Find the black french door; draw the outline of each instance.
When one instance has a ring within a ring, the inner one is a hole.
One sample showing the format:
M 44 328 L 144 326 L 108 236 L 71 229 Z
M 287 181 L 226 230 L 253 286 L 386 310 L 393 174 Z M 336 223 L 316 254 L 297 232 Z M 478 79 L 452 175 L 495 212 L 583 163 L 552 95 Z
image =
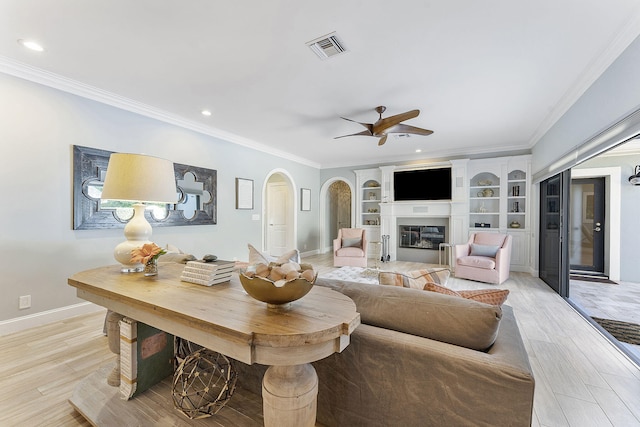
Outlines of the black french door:
M 571 198 L 570 255 L 570 264 L 571 272 L 598 275 L 604 275 L 605 217 L 605 180 L 602 176 L 598 178 L 571 179 Z
M 568 203 L 571 179 L 569 169 L 540 183 L 540 208 L 539 277 L 560 295 L 564 297 L 569 297 L 569 275 L 568 224 L 567 217 L 569 212 Z

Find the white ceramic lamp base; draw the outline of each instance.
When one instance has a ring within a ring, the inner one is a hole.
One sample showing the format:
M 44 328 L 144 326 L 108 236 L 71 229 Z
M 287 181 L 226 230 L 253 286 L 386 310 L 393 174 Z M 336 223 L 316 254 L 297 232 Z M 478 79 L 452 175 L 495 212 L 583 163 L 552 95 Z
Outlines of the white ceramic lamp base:
M 136 248 L 142 247 L 145 243 L 150 243 L 150 238 L 152 234 L 152 227 L 144 216 L 145 204 L 138 203 L 133 205 L 134 211 L 134 216 L 127 224 L 124 229 L 124 233 L 127 240 L 117 245 L 114 251 L 114 257 L 122 266 L 121 270 L 123 273 L 140 272 L 144 271 L 144 265 L 140 263 L 131 263 L 131 251 Z

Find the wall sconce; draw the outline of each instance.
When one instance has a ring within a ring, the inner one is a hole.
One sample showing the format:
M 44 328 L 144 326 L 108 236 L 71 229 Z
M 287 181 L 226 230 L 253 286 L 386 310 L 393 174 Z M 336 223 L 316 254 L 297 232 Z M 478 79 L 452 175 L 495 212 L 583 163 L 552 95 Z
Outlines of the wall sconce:
M 635 174 L 629 177 L 629 182 L 633 185 L 640 185 L 640 165 L 636 165 L 635 168 L 634 172 Z
M 173 163 L 168 160 L 138 154 L 112 153 L 109 161 L 101 197 L 103 199 L 134 202 L 134 216 L 127 224 L 124 229 L 124 233 L 127 240 L 116 246 L 114 253 L 116 260 L 122 264 L 121 272 L 138 272 L 143 270 L 144 266 L 139 263 L 131 263 L 131 250 L 149 242 L 152 232 L 151 226 L 144 216 L 145 204 L 151 202 L 170 204 L 177 204 L 177 194 Z

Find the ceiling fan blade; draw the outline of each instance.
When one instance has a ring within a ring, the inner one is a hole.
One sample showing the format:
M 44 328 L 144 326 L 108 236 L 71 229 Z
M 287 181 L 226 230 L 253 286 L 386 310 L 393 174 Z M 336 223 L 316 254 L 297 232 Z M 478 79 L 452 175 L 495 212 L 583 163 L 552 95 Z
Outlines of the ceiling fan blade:
M 346 137 L 355 136 L 373 136 L 369 130 L 364 130 L 364 131 L 357 133 L 353 134 L 345 135 L 334 137 L 334 139 L 342 138 Z
M 431 135 L 434 131 L 403 124 L 398 124 L 386 130 L 387 133 L 402 133 L 422 135 Z
M 402 122 L 416 117 L 419 115 L 420 111 L 416 109 L 403 113 L 392 116 L 379 120 L 373 124 L 373 135 L 381 134 L 385 130 Z
M 369 135 L 373 135 L 373 124 L 359 122 L 348 118 L 342 117 L 341 118 L 343 119 L 352 122 L 357 123 L 365 127 L 370 132 Z
M 383 135 L 380 139 L 378 143 L 378 146 L 382 146 L 386 141 L 388 136 L 386 135 L 387 134 Z

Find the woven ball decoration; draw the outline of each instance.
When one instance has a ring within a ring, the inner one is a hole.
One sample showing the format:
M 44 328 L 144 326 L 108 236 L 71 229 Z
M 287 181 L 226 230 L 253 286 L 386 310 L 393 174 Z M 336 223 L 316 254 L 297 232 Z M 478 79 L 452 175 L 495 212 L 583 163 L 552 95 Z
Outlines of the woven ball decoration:
M 237 379 L 237 374 L 231 362 L 226 356 L 208 349 L 201 349 L 186 357 L 179 366 L 174 374 L 172 392 L 174 407 L 190 419 L 196 419 L 208 417 L 218 412 L 229 400 L 234 393 Z

